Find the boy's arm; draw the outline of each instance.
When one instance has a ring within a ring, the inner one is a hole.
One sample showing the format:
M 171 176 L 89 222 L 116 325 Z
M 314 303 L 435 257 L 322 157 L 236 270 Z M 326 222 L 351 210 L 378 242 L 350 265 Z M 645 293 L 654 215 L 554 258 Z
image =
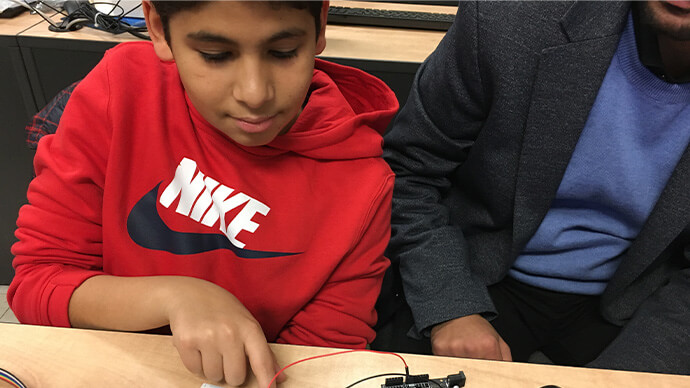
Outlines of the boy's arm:
M 363 348 L 374 339 L 375 333 L 372 328 L 376 321 L 374 306 L 380 291 L 384 273 L 390 262 L 383 256 L 390 237 L 390 218 L 392 191 L 394 178 L 391 174 L 384 182 L 375 198 L 360 230 L 359 236 L 348 255 L 342 260 L 320 292 L 300 311 L 292 319 L 279 334 L 277 342 L 285 343 L 348 348 Z
M 67 308 L 73 289 L 90 277 L 103 274 L 102 225 L 103 190 L 110 142 L 109 92 L 106 60 L 104 59 L 80 84 L 73 93 L 62 116 L 57 134 L 44 136 L 40 139 L 34 161 L 34 169 L 36 176 L 29 186 L 27 194 L 28 204 L 20 208 L 15 235 L 19 241 L 12 246 L 15 274 L 8 292 L 8 301 L 18 319 L 23 323 L 59 326 L 69 326 Z
M 103 275 L 91 277 L 75 290 L 69 304 L 69 316 L 73 327 L 132 331 L 148 330 L 169 324 L 173 335 L 173 342 L 179 353 L 184 365 L 192 372 L 213 381 L 224 380 L 232 385 L 240 385 L 245 381 L 247 360 L 261 387 L 266 387 L 277 370 L 275 359 L 267 343 L 261 327 L 248 310 L 231 294 L 224 289 L 207 281 L 189 277 L 173 276 L 125 277 Z
M 69 302 L 68 313 L 71 327 L 128 331 L 144 331 L 164 326 L 169 324 L 167 317 L 168 305 L 174 297 L 173 292 L 175 283 L 180 281 L 172 276 L 121 277 L 106 275 L 90 277 L 74 290 Z

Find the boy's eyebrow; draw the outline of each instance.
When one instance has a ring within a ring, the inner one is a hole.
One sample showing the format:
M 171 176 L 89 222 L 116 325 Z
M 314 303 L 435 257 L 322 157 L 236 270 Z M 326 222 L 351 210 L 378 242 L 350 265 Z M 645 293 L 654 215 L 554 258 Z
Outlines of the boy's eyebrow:
M 187 34 L 187 38 L 200 42 L 217 43 L 237 45 L 237 42 L 224 36 L 201 30 Z M 300 37 L 306 35 L 306 31 L 298 28 L 291 28 L 289 29 L 283 30 L 272 35 L 272 36 L 265 40 L 265 43 L 271 43 L 285 39 L 296 37 Z
M 266 43 L 272 43 L 280 40 L 289 38 L 300 37 L 306 35 L 306 31 L 298 28 L 292 28 L 285 30 L 281 31 L 273 35 L 266 40 Z
M 234 41 L 228 38 L 221 35 L 216 34 L 201 30 L 201 31 L 192 32 L 186 35 L 188 39 L 190 39 L 201 42 L 202 42 L 232 44 L 236 43 Z

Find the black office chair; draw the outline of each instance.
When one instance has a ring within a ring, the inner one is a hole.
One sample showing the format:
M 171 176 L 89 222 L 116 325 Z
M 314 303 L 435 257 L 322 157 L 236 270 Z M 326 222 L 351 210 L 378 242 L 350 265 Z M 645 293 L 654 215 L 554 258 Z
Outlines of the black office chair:
M 55 133 L 67 102 L 71 96 L 73 90 L 81 81 L 77 81 L 72 84 L 57 94 L 47 105 L 34 115 L 30 123 L 25 128 L 27 135 L 27 145 L 30 149 L 35 150 L 40 139 L 46 135 Z

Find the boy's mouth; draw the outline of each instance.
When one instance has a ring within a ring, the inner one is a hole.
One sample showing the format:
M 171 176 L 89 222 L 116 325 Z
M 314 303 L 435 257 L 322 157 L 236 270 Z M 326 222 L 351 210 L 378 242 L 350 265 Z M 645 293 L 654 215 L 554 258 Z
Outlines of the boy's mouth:
M 258 133 L 262 132 L 266 130 L 272 125 L 275 120 L 276 115 L 271 116 L 251 117 L 234 118 L 235 121 L 238 127 L 245 132 L 250 133 Z

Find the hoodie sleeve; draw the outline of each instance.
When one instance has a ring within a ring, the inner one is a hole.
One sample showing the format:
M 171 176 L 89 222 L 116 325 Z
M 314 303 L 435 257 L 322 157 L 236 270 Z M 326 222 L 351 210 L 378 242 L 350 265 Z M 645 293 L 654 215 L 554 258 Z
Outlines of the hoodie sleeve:
M 88 278 L 102 273 L 102 209 L 104 178 L 110 133 L 108 75 L 106 57 L 75 89 L 66 107 L 56 134 L 44 136 L 39 143 L 34 162 L 36 177 L 30 184 L 27 195 L 28 203 L 20 209 L 15 234 L 19 241 L 13 245 L 15 275 L 8 290 L 8 303 L 21 323 L 60 326 L 69 326 L 68 305 L 73 291 Z
M 389 265 L 389 261 L 383 254 L 390 238 L 390 227 L 391 205 L 394 176 L 390 174 L 386 179 L 374 199 L 360 231 L 359 235 L 348 255 L 344 258 L 317 295 L 300 311 L 292 319 L 279 334 L 276 342 L 317 346 L 348 348 L 363 348 L 374 339 L 375 333 L 372 328 L 376 321 L 375 303 L 379 295 L 385 271 Z

